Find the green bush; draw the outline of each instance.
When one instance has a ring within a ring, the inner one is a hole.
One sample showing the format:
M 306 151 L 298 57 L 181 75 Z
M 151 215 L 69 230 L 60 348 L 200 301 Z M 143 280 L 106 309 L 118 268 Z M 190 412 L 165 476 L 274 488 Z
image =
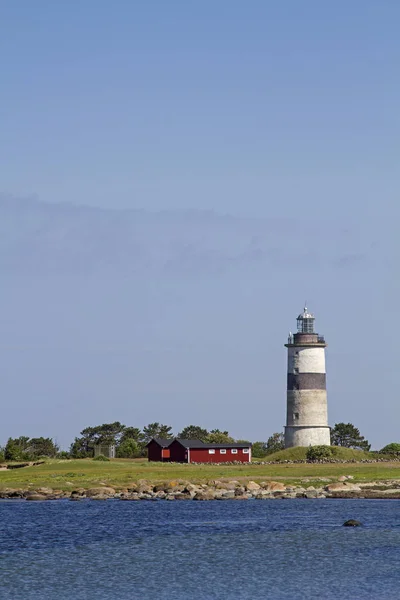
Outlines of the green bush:
M 61 451 L 57 454 L 57 458 L 59 459 L 66 460 L 70 460 L 71 458 L 71 456 L 69 452 L 67 451 Z
M 141 456 L 141 449 L 138 442 L 132 438 L 128 438 L 121 442 L 117 448 L 116 453 L 117 458 L 137 458 Z
M 378 452 L 382 453 L 391 454 L 395 454 L 400 453 L 400 443 L 391 443 L 387 445 Z
M 106 462 L 111 460 L 107 457 L 101 454 L 94 458 L 93 457 L 93 461 L 101 461 Z
M 307 451 L 306 456 L 306 460 L 316 461 L 332 457 L 332 452 L 331 447 L 326 445 L 321 445 L 317 446 L 310 446 Z

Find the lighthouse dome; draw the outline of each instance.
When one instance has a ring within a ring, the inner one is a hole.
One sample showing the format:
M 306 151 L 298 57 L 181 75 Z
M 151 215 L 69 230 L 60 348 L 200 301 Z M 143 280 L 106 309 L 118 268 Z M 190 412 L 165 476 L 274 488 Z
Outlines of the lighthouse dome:
M 302 313 L 301 312 L 297 318 L 298 320 L 309 319 L 315 319 L 314 315 L 307 310 L 309 309 L 305 306 Z
M 313 314 L 309 312 L 307 306 L 305 306 L 303 312 L 298 315 L 297 320 L 297 328 L 299 333 L 314 333 L 314 324 L 315 318 Z

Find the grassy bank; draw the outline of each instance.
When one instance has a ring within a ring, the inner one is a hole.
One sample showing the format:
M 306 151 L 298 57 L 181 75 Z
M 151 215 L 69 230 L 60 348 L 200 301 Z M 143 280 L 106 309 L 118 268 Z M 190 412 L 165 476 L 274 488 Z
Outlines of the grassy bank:
M 293 447 L 270 454 L 264 459 L 270 461 L 288 461 L 305 460 L 307 456 L 308 447 Z M 331 446 L 330 449 L 333 459 L 346 460 L 355 460 L 360 461 L 374 458 L 371 453 L 338 446 Z
M 288 483 L 299 483 L 304 477 L 312 480 L 322 477 L 336 478 L 344 474 L 353 476 L 355 481 L 361 482 L 390 479 L 400 479 L 400 462 L 329 464 L 292 464 L 219 466 L 207 465 L 183 465 L 171 463 L 150 463 L 146 460 L 115 460 L 108 462 L 97 462 L 89 459 L 85 460 L 54 460 L 41 465 L 12 470 L 0 471 L 0 490 L 7 488 L 24 489 L 42 487 L 64 490 L 94 487 L 100 484 L 112 485 L 122 489 L 130 483 L 143 479 L 156 483 L 176 479 L 183 479 L 201 483 L 216 479 L 228 479 L 261 481 L 271 479 L 279 480 Z

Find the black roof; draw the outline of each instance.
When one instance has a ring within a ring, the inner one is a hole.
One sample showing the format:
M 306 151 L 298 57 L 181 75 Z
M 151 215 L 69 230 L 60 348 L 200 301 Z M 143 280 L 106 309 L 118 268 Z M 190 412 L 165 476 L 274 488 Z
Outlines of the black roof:
M 225 444 L 205 443 L 200 440 L 196 439 L 186 439 L 174 438 L 176 439 L 169 442 L 176 441 L 186 448 L 196 448 L 215 449 L 222 448 L 220 449 L 229 448 L 247 448 L 251 447 L 251 443 L 229 443 Z
M 196 447 L 196 448 L 200 447 L 204 447 L 205 445 L 201 440 L 197 439 L 190 439 L 174 438 L 176 439 L 172 441 L 176 441 L 178 442 L 183 446 L 187 448 L 191 448 Z
M 164 448 L 168 447 L 169 445 L 173 440 L 174 439 L 156 438 L 152 438 L 148 443 L 147 445 L 151 443 L 153 441 L 157 443 L 159 445 Z
M 184 439 L 178 438 L 170 439 L 156 438 L 152 438 L 148 444 L 153 441 L 163 448 L 169 447 L 171 443 L 175 441 L 179 443 L 186 448 L 191 448 L 222 449 L 237 448 L 247 448 L 251 447 L 252 443 L 229 443 L 225 444 L 205 443 L 198 439 Z

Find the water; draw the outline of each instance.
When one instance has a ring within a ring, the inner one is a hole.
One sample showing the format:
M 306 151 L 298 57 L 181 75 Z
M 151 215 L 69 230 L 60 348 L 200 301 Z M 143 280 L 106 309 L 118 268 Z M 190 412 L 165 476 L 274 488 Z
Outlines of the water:
M 50 501 L 43 503 L 12 501 L 0 501 L 0 600 L 7 600 L 107 600 L 111 599 L 176 600 L 192 598 L 198 600 L 266 600 L 329 599 L 352 600 L 400 600 L 400 500 L 321 500 L 178 502 L 89 502 Z M 363 521 L 364 527 L 348 528 L 341 526 L 349 517 Z

